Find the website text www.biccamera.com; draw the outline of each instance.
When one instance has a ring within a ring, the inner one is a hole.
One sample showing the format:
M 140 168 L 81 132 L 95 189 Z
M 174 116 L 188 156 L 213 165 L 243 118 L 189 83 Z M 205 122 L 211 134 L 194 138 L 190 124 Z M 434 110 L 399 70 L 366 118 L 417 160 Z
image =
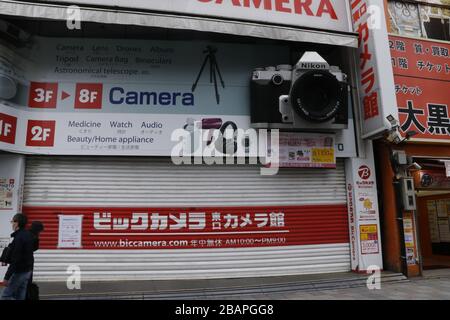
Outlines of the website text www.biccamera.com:
M 115 248 L 121 248 L 140 247 L 144 248 L 153 247 L 184 247 L 189 245 L 189 240 L 168 240 L 170 241 L 162 240 L 137 240 L 119 239 L 121 240 L 107 241 L 94 241 L 94 247 Z

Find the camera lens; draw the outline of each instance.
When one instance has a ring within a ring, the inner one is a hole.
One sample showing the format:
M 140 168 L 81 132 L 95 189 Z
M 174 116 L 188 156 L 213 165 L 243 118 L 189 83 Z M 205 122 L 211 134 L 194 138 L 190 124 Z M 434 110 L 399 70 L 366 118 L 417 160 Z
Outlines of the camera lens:
M 16 82 L 11 78 L 5 75 L 0 74 L 0 98 L 7 100 L 15 97 L 17 93 L 17 89 Z
M 272 78 L 272 82 L 276 85 L 281 85 L 283 83 L 284 79 L 280 74 L 274 74 Z
M 308 120 L 318 122 L 324 122 L 329 120 L 336 115 L 340 106 L 340 98 L 343 88 L 334 75 L 326 71 L 309 71 L 299 78 L 293 85 L 290 96 L 292 106 L 299 115 Z

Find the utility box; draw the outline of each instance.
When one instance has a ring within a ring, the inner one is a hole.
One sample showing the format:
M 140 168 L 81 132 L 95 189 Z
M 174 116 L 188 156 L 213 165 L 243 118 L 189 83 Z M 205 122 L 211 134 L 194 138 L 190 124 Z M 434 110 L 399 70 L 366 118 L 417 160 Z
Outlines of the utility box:
M 414 181 L 412 177 L 408 177 L 404 178 L 400 178 L 402 202 L 404 210 L 416 210 L 417 206 L 416 205 L 416 201 L 414 185 Z

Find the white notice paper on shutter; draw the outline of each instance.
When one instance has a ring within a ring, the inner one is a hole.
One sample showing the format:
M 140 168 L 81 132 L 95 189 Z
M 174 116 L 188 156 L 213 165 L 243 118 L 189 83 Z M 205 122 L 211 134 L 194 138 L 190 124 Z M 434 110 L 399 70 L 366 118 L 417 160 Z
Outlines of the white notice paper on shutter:
M 59 215 L 58 243 L 58 248 L 81 248 L 82 246 L 81 242 L 82 228 L 82 220 L 83 216 L 81 215 L 74 216 L 70 215 Z

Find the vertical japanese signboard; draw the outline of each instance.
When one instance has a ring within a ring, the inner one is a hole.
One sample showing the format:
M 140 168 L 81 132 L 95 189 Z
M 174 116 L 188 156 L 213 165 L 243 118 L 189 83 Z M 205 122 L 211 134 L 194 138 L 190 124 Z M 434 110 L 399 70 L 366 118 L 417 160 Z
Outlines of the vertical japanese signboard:
M 358 58 L 360 97 L 362 109 L 361 111 L 363 124 L 362 127 L 362 134 L 363 138 L 369 138 L 374 137 L 386 130 L 392 128 L 389 122 L 386 118 L 390 115 L 397 119 L 398 113 L 395 100 L 394 82 L 391 68 L 389 64 L 390 58 L 388 43 L 388 38 L 384 15 L 384 5 L 382 0 L 350 0 L 354 29 L 359 35 L 359 43 Z
M 395 89 L 397 96 L 401 129 L 403 133 L 414 131 L 418 133 L 410 140 L 423 141 L 450 142 L 450 112 L 449 108 L 450 100 L 450 43 L 393 36 L 389 36 L 389 42 L 395 79 Z
M 366 141 L 365 145 L 366 159 L 360 158 L 350 158 L 346 160 L 346 176 L 349 230 L 351 251 L 351 267 L 353 271 L 365 271 L 371 266 L 377 266 L 381 269 L 383 268 L 381 242 L 379 211 L 375 167 L 373 158 L 372 141 Z

